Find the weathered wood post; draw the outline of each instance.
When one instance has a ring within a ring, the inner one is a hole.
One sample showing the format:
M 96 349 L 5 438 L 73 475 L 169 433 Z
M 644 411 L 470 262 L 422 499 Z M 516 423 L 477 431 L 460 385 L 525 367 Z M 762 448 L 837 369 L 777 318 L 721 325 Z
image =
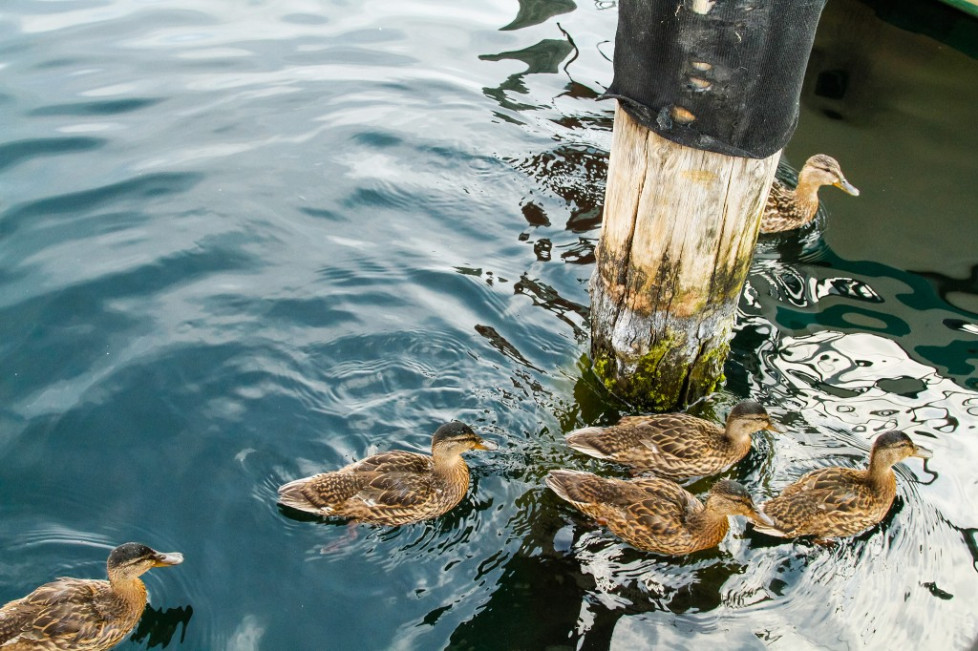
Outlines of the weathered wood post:
M 657 410 L 674 409 L 713 391 L 721 381 L 737 306 L 755 246 L 761 212 L 776 169 L 779 153 L 795 129 L 802 80 L 824 0 L 621 0 L 615 50 L 614 81 L 607 94 L 618 99 L 597 262 L 590 284 L 593 369 L 612 392 L 636 405 Z

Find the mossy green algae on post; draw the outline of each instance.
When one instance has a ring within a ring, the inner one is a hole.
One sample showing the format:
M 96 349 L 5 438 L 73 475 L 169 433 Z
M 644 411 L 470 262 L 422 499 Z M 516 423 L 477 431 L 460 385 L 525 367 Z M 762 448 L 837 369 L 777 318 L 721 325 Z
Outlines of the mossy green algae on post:
M 705 322 L 711 324 L 706 327 L 699 319 L 678 317 L 668 318 L 668 323 L 658 325 L 653 333 L 649 328 L 645 331 L 642 344 L 634 355 L 622 355 L 620 347 L 617 353 L 606 341 L 595 338 L 592 343 L 592 370 L 609 392 L 630 404 L 656 411 L 672 410 L 676 405 L 687 404 L 715 391 L 724 382 L 723 366 L 730 348 L 729 337 L 733 323 L 732 318 L 726 325 L 720 315 L 715 314 Z
M 723 380 L 723 368 L 739 300 L 756 244 L 760 215 L 777 163 L 776 154 L 764 159 L 733 158 L 672 143 L 638 125 L 619 107 L 616 113 L 603 223 L 591 284 L 591 353 L 596 373 L 611 393 L 636 406 L 658 410 L 677 409 L 714 390 Z

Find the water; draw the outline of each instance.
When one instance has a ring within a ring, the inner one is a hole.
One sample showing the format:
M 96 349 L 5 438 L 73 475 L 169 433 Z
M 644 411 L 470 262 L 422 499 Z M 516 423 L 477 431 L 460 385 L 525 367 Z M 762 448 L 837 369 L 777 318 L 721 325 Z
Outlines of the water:
M 130 539 L 186 554 L 184 565 L 147 574 L 152 606 L 125 649 L 384 649 L 701 648 L 714 641 L 736 648 L 968 648 L 978 635 L 978 522 L 976 518 L 978 303 L 975 206 L 977 61 L 928 35 L 911 34 L 854 1 L 831 2 L 822 21 L 798 131 L 785 156 L 795 167 L 818 150 L 835 155 L 862 195 L 857 199 L 826 189 L 821 231 L 759 243 L 722 392 L 692 409 L 719 418 L 744 395 L 761 399 L 790 432 L 762 440 L 730 473 L 763 499 L 814 466 L 861 464 L 876 433 L 898 426 L 935 451 L 934 459 L 899 465 L 897 504 L 883 524 L 832 549 L 766 538 L 738 523 L 720 548 L 673 561 L 637 552 L 590 525 L 541 487 L 547 469 L 562 466 L 616 472 L 562 446 L 563 432 L 627 413 L 586 371 L 588 290 L 600 218 L 613 106 L 595 99 L 610 82 L 616 12 L 611 2 L 532 1 L 456 4 L 407 1 L 333 2 L 7 1 L 0 17 L 0 113 L 0 549 L 0 603 L 57 575 L 100 577 L 109 547 Z M 437 521 L 394 529 L 361 527 L 351 540 L 345 526 L 298 518 L 273 503 L 277 485 L 385 448 L 425 450 L 439 422 L 460 418 L 502 445 L 500 452 L 471 454 L 472 490 L 459 507 Z M 844 97 L 814 94 L 818 75 L 848 81 Z M 936 5 L 937 24 L 957 16 Z

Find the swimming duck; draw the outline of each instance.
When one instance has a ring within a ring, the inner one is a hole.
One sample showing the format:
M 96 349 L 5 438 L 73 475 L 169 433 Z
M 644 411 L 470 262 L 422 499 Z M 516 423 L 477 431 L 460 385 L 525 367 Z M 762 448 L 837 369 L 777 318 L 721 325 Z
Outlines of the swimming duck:
M 873 444 L 867 469 L 832 467 L 811 471 L 783 490 L 779 496 L 763 504 L 760 509 L 774 522 L 771 526 L 754 525 L 758 531 L 781 537 L 815 536 L 819 542 L 826 542 L 831 538 L 855 535 L 878 523 L 888 512 L 896 494 L 896 483 L 892 465 L 910 456 L 930 458 L 932 452 L 916 444 L 905 433 L 894 430 L 880 435 Z
M 322 516 L 349 518 L 358 522 L 393 526 L 434 518 L 447 512 L 460 502 L 469 488 L 469 470 L 461 454 L 470 450 L 494 450 L 496 445 L 482 439 L 467 425 L 457 421 L 440 426 L 432 436 L 432 456 L 406 451 L 390 451 L 371 456 L 334 471 L 292 481 L 278 488 L 278 500 L 281 505 Z
M 636 473 L 650 472 L 665 478 L 680 481 L 694 477 L 716 474 L 743 458 L 751 449 L 751 435 L 763 429 L 779 431 L 762 405 L 751 400 L 738 403 L 727 417 L 725 428 L 703 419 L 684 413 L 661 414 L 623 417 L 617 424 L 607 427 L 588 427 L 568 433 L 566 441 L 570 447 L 585 454 L 631 466 Z
M 633 547 L 665 555 L 681 555 L 717 546 L 729 530 L 728 515 L 744 515 L 770 523 L 756 508 L 751 497 L 740 483 L 729 480 L 718 481 L 711 487 L 705 504 L 673 481 L 655 477 L 645 477 L 626 480 L 600 477 L 591 473 L 568 470 L 553 470 L 548 475 L 545 482 L 556 494 L 584 513 L 594 518 Z
M 773 233 L 797 229 L 814 219 L 819 205 L 818 190 L 822 185 L 833 185 L 854 196 L 859 196 L 859 190 L 846 180 L 837 161 L 828 155 L 818 154 L 807 159 L 799 175 L 796 188 L 792 190 L 776 179 L 772 185 L 761 220 L 760 233 Z
M 9 602 L 0 609 L 0 648 L 4 651 L 98 651 L 114 647 L 136 626 L 144 610 L 147 598 L 145 585 L 138 577 L 153 567 L 177 565 L 184 560 L 180 553 L 160 553 L 143 544 L 130 542 L 114 548 L 107 559 L 108 581 L 70 578 L 61 578 L 41 586 L 25 597 Z

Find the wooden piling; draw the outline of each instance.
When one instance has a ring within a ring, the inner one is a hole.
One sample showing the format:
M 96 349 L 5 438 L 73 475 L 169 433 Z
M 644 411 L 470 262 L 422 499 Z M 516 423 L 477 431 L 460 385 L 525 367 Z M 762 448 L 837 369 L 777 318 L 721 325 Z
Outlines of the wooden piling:
M 636 122 L 619 104 L 616 110 L 603 217 L 603 227 L 597 251 L 597 264 L 590 283 L 591 302 L 592 360 L 595 372 L 613 393 L 635 405 L 659 411 L 681 407 L 713 391 L 721 381 L 738 302 L 749 268 L 758 233 L 760 217 L 777 165 L 779 152 L 761 159 L 735 157 L 682 146 L 664 138 Z

